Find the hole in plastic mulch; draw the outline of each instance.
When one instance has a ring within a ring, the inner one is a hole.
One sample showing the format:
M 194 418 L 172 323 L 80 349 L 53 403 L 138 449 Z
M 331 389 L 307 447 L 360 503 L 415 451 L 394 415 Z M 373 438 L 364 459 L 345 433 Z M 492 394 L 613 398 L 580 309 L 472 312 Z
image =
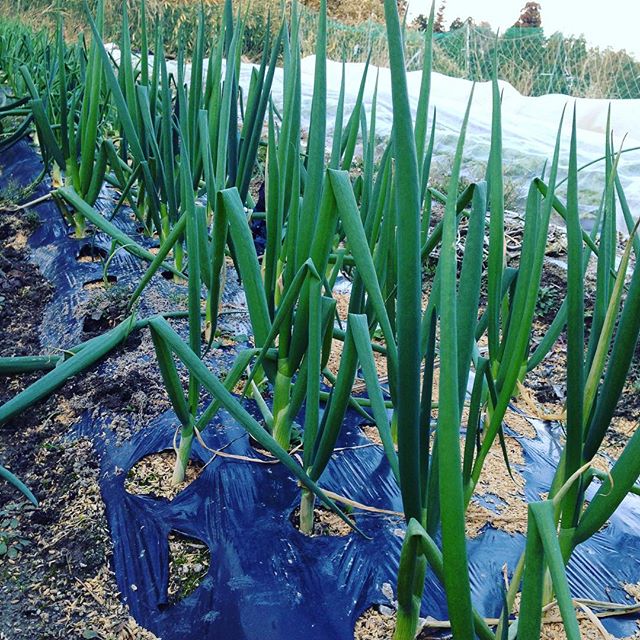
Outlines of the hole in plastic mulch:
M 143 495 L 171 500 L 199 477 L 203 468 L 202 461 L 191 459 L 187 468 L 183 482 L 173 485 L 173 477 L 176 458 L 176 453 L 172 449 L 150 454 L 140 459 L 129 471 L 125 480 L 125 490 L 131 495 Z
M 302 440 L 301 442 L 302 433 L 300 427 L 294 423 L 291 434 L 290 447 L 289 449 L 291 453 L 301 452 Z M 261 458 L 265 458 L 271 461 L 275 461 L 274 456 L 267 450 L 252 436 L 248 435 L 248 441 L 252 450 L 258 454 Z
M 211 554 L 207 545 L 202 541 L 174 530 L 168 535 L 169 555 L 169 571 L 166 603 L 159 603 L 159 609 L 171 606 L 190 596 L 200 585 L 207 573 L 211 562 Z
M 106 278 L 99 278 L 90 280 L 83 283 L 83 288 L 87 290 L 106 289 L 113 285 L 117 283 L 118 279 L 115 275 L 107 275 Z
M 96 263 L 105 261 L 108 257 L 107 251 L 90 243 L 88 243 L 83 245 L 77 254 L 76 261 L 80 263 Z
M 377 426 L 373 424 L 362 423 L 359 428 L 365 438 L 372 444 L 378 446 L 382 446 L 382 440 L 379 433 Z
M 89 237 L 87 236 L 92 236 L 97 232 L 92 226 L 87 226 L 84 230 L 84 238 Z M 70 239 L 79 240 L 83 239 L 83 238 L 79 238 L 76 234 L 76 229 L 72 228 L 68 230 L 67 235 Z
M 310 537 L 327 536 L 344 537 L 353 533 L 353 529 L 336 514 L 332 511 L 324 507 L 316 506 L 314 509 L 314 521 L 313 532 Z M 295 507 L 290 516 L 290 521 L 296 530 L 300 531 L 300 524 L 299 507 Z M 349 519 L 356 525 L 356 518 L 352 515 L 348 515 Z

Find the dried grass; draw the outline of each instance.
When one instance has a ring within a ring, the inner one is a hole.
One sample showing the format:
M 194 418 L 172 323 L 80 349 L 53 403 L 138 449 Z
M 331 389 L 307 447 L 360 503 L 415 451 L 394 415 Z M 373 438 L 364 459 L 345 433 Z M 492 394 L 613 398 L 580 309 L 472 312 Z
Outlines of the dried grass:
M 137 462 L 128 473 L 125 482 L 125 490 L 134 495 L 148 495 L 171 500 L 199 476 L 202 470 L 203 466 L 195 461 L 191 460 L 186 470 L 184 482 L 173 486 L 172 479 L 176 456 L 173 451 L 164 451 L 146 456 Z

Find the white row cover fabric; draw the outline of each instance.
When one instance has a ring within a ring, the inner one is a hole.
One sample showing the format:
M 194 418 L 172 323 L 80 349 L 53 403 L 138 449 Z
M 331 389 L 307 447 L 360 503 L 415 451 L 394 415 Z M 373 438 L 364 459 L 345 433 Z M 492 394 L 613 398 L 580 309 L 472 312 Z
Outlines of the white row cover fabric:
M 565 110 L 561 138 L 561 178 L 565 176 L 568 162 L 572 112 L 575 103 L 578 134 L 578 162 L 580 166 L 596 160 L 604 155 L 607 117 L 610 108 L 615 150 L 619 149 L 624 139 L 624 150 L 640 146 L 640 100 L 612 100 L 573 98 L 559 94 L 536 97 L 524 96 L 508 83 L 501 81 L 503 143 L 506 179 L 515 183 L 522 201 L 531 178 L 541 174 L 545 163 L 550 166 L 559 125 Z M 464 114 L 473 85 L 471 81 L 432 73 L 430 109 L 436 111 L 435 158 L 447 169 L 453 156 Z M 465 169 L 467 179 L 483 178 L 489 151 L 492 109 L 491 83 L 476 83 L 465 146 Z M 393 118 L 390 71 L 386 68 L 369 67 L 364 102 L 369 116 L 376 78 L 378 83 L 376 131 L 383 139 L 390 135 Z M 618 169 L 632 215 L 640 216 L 640 149 L 622 154 Z M 585 223 L 599 203 L 604 183 L 604 162 L 599 162 L 580 171 L 581 211 Z M 342 63 L 329 61 L 327 72 L 328 133 L 331 133 L 340 89 Z M 315 58 L 311 56 L 302 60 L 302 112 L 307 124 L 312 100 Z M 346 78 L 345 104 L 347 111 L 354 106 L 365 65 L 358 63 L 348 63 L 345 68 Z M 415 115 L 420 91 L 421 71 L 407 73 L 411 107 Z M 277 104 L 282 100 L 282 75 L 279 69 L 271 92 Z M 249 77 L 250 65 L 243 65 L 243 86 Z M 626 233 L 623 219 L 619 211 L 619 228 Z
M 578 135 L 578 162 L 580 167 L 604 157 L 607 116 L 610 108 L 615 149 L 627 149 L 620 159 L 618 170 L 632 214 L 636 219 L 640 213 L 640 148 L 640 127 L 640 100 L 612 100 L 577 98 L 557 94 L 534 97 L 523 96 L 509 83 L 500 81 L 502 96 L 502 118 L 505 179 L 514 187 L 518 201 L 522 206 L 531 179 L 541 174 L 545 165 L 550 166 L 559 125 L 564 111 L 561 139 L 560 179 L 566 176 L 573 106 L 576 107 Z M 436 130 L 434 162 L 439 171 L 446 173 L 454 154 L 463 117 L 473 85 L 471 81 L 433 73 L 431 83 L 430 112 L 436 111 Z M 491 83 L 476 83 L 466 139 L 463 175 L 470 180 L 483 179 L 489 152 L 492 108 Z M 390 72 L 388 68 L 369 66 L 363 102 L 369 119 L 376 81 L 378 81 L 376 134 L 382 144 L 390 135 L 393 117 Z M 581 216 L 587 228 L 594 211 L 599 205 L 604 184 L 604 162 L 600 161 L 581 170 L 579 179 Z M 332 138 L 342 76 L 342 62 L 327 61 L 327 137 Z M 301 61 L 302 102 L 301 109 L 303 127 L 308 127 L 313 93 L 315 56 L 307 56 Z M 347 116 L 354 107 L 365 67 L 364 63 L 346 63 L 345 111 Z M 409 72 L 407 78 L 411 105 L 415 118 L 420 90 L 421 71 Z M 277 68 L 274 75 L 272 97 L 276 106 L 281 107 L 283 102 L 283 69 Z M 244 61 L 241 66 L 240 83 L 246 93 L 254 65 Z M 618 209 L 619 230 L 626 235 L 626 225 Z M 111 44 L 111 52 L 118 63 L 119 51 Z M 169 71 L 177 75 L 174 62 L 169 62 Z M 190 68 L 186 68 L 186 76 L 188 80 Z

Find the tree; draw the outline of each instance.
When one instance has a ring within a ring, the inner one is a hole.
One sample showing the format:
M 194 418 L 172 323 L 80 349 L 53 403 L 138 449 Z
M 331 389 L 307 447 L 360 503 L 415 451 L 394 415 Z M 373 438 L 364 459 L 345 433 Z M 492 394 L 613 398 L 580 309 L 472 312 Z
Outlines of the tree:
M 351 25 L 356 25 L 369 19 L 379 22 L 384 22 L 384 4 L 383 0 L 359 0 L 356 3 L 351 0 L 327 0 L 327 12 L 329 17 Z M 312 9 L 317 11 L 320 5 L 320 0 L 302 0 L 302 3 Z M 407 0 L 396 0 L 400 16 L 403 17 L 407 8 Z
M 445 32 L 444 19 L 444 13 L 446 6 L 446 1 L 447 0 L 443 1 L 438 10 L 434 22 L 434 33 L 441 33 Z
M 463 20 L 458 17 L 453 20 L 450 26 L 449 31 L 457 30 L 465 26 L 474 27 L 476 26 L 475 20 L 470 16 Z
M 426 31 L 428 24 L 428 17 L 424 14 L 418 14 L 413 20 L 411 24 L 415 28 L 419 31 Z
M 528 1 L 521 10 L 519 19 L 513 26 L 517 28 L 542 28 L 541 10 L 541 6 L 538 2 Z

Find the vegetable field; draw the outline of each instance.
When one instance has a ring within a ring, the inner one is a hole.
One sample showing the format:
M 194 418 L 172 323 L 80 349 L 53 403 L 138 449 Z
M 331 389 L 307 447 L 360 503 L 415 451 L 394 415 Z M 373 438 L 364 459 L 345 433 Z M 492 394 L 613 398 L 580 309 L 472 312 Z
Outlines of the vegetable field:
M 122 10 L 118 41 L 105 43 L 105 0 L 83 5 L 84 31 L 69 40 L 61 12 L 54 33 L 0 21 L 0 595 L 1 638 L 234 638 L 519 640 L 638 637 L 640 605 L 640 400 L 640 285 L 638 219 L 633 192 L 638 179 L 607 118 L 598 158 L 584 166 L 577 106 L 569 103 L 551 129 L 548 160 L 521 176 L 522 194 L 512 198 L 510 179 L 519 171 L 505 157 L 503 109 L 494 56 L 490 83 L 465 94 L 461 117 L 446 122 L 452 149 L 445 172 L 438 164 L 439 113 L 433 102 L 433 8 L 422 46 L 423 69 L 408 73 L 404 30 L 395 0 L 384 0 L 390 69 L 361 64 L 358 70 L 328 59 L 326 1 L 320 1 L 313 58 L 304 59 L 299 5 L 272 11 L 260 39 L 258 64 L 246 65 L 247 9 L 227 3 L 213 26 L 202 10 L 173 57 L 165 51 L 165 23 L 147 16 L 144 0 Z M 467 151 L 477 100 L 490 116 L 472 168 Z M 581 179 L 585 172 L 598 177 L 585 195 Z

